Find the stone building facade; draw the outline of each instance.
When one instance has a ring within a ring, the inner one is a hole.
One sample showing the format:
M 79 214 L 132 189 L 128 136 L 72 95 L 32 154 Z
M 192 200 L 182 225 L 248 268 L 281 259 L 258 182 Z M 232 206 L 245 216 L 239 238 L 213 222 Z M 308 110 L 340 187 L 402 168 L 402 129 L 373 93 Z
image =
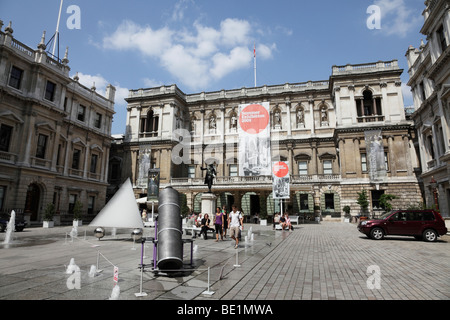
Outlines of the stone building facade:
M 424 24 L 420 32 L 426 37 L 426 43 L 422 42 L 419 48 L 409 47 L 406 54 L 409 68 L 409 74 L 410 78 L 408 84 L 411 88 L 413 95 L 415 112 L 411 115 L 417 129 L 422 169 L 421 179 L 424 185 L 426 206 L 439 208 L 442 215 L 448 217 L 450 213 L 450 130 L 449 126 L 450 118 L 450 7 L 449 1 L 441 0 L 425 1 L 426 7 L 423 12 Z
M 280 210 L 280 201 L 272 198 L 272 176 L 239 176 L 239 132 L 236 120 L 239 116 L 239 105 L 245 104 L 269 102 L 270 110 L 272 160 L 281 160 L 289 162 L 290 178 L 290 199 L 283 200 L 283 207 L 293 214 L 299 214 L 311 219 L 318 216 L 341 219 L 343 206 L 350 206 L 352 215 L 360 215 L 360 208 L 356 201 L 359 192 L 365 189 L 369 198 L 371 215 L 380 211 L 379 198 L 384 193 L 397 195 L 393 207 L 404 208 L 423 200 L 416 175 L 419 163 L 414 144 L 415 136 L 413 122 L 405 118 L 400 76 L 403 72 L 395 60 L 356 65 L 333 66 L 329 80 L 267 86 L 186 94 L 175 85 L 129 91 L 126 134 L 117 140 L 114 175 L 119 182 L 130 176 L 135 188 L 136 197 L 146 197 L 146 183 L 138 183 L 143 151 L 148 155 L 148 167 L 160 169 L 160 187 L 171 186 L 186 196 L 187 206 L 195 212 L 201 211 L 200 198 L 207 189 L 202 168 L 211 162 L 216 165 L 217 174 L 212 191 L 216 194 L 218 206 L 235 204 L 249 215 L 264 212 L 270 215 Z M 380 143 L 384 174 L 381 179 L 373 179 L 366 140 L 369 132 L 376 132 Z
M 106 195 L 112 120 L 114 113 L 115 87 L 107 86 L 106 98 L 96 92 L 95 87 L 87 88 L 79 83 L 76 76 L 74 80 L 69 77 L 68 50 L 61 61 L 47 52 L 44 33 L 36 51 L 15 39 L 11 23 L 2 31 L 3 22 L 0 21 L 0 210 L 9 212 L 13 209 L 18 213 L 23 213 L 32 223 L 41 221 L 47 203 L 53 203 L 57 211 L 55 223 L 64 219 L 71 220 L 71 213 L 76 201 L 81 201 L 86 220 L 92 218 L 105 205 Z

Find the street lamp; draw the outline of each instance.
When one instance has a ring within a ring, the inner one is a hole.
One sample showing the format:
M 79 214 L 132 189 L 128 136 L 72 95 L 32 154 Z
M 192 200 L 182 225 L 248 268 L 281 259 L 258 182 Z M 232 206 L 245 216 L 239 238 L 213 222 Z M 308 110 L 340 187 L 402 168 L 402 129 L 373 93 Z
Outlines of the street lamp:
M 437 209 L 439 212 L 438 194 L 437 187 L 437 182 L 434 178 L 434 176 L 433 175 L 430 182 L 430 186 L 432 187 L 434 199 L 436 211 Z

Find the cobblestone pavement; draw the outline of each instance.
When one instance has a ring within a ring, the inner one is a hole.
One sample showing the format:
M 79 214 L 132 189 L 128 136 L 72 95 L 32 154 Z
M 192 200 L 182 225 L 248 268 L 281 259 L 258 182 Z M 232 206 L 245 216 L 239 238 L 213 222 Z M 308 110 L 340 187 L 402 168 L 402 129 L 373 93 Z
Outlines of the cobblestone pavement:
M 442 236 L 437 243 L 428 243 L 409 237 L 387 237 L 381 241 L 370 240 L 358 232 L 354 224 L 329 222 L 317 224 L 301 224 L 292 231 L 274 231 L 271 226 L 246 224 L 238 250 L 234 248 L 234 242 L 230 239 L 217 242 L 210 238 L 206 240 L 197 238 L 193 243 L 193 268 L 190 264 L 190 244 L 184 244 L 184 256 L 185 270 L 183 274 L 170 275 L 153 272 L 149 265 L 142 274 L 139 268 L 142 246 L 130 239 L 131 230 L 118 230 L 115 236 L 109 235 L 98 241 L 94 236 L 92 227 L 83 226 L 78 228 L 78 237 L 73 239 L 68 235 L 72 227 L 57 227 L 52 229 L 30 228 L 20 233 L 15 233 L 11 244 L 2 244 L 5 234 L 0 234 L 0 300 L 106 300 L 114 297 L 114 266 L 118 268 L 119 300 L 256 300 L 260 301 L 287 300 L 450 300 L 450 235 Z M 148 240 L 144 247 L 144 264 L 151 265 L 154 245 Z M 67 274 L 67 268 L 72 258 L 80 269 L 80 273 Z M 145 228 L 144 237 L 154 237 L 154 229 Z M 91 266 L 98 266 L 101 271 L 93 276 L 89 274 Z M 251 226 L 254 240 L 247 233 Z M 147 293 L 139 298 L 136 293 Z

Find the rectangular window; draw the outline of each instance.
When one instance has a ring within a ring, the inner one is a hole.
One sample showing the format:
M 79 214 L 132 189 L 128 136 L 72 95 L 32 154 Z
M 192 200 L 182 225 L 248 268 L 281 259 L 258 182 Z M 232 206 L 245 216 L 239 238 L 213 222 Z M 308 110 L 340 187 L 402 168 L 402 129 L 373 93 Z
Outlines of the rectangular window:
M 324 174 L 331 174 L 333 173 L 332 168 L 332 160 L 324 160 L 323 163 L 323 170 Z
M 48 136 L 41 134 L 39 134 L 38 139 L 36 153 L 36 157 L 38 158 L 45 159 L 46 146 L 47 144 Z
M 442 26 L 437 30 L 436 35 L 437 33 L 437 39 L 439 43 L 441 49 L 441 53 L 443 53 L 446 49 L 448 45 L 445 37 L 444 30 L 443 26 Z
M 189 166 L 188 169 L 188 178 L 195 178 L 195 166 Z
M 305 176 L 308 175 L 308 162 L 306 161 L 299 161 L 298 165 L 299 169 L 299 175 Z
M 45 96 L 44 97 L 45 99 L 50 101 L 54 101 L 54 97 L 56 89 L 56 84 L 50 81 L 47 81 L 45 92 Z
M 386 171 L 389 171 L 389 162 L 388 158 L 389 160 L 388 154 L 386 151 L 384 154 L 385 167 Z
M 333 193 L 325 194 L 325 209 L 328 210 L 334 210 L 334 195 Z
M 309 210 L 309 201 L 308 203 L 309 198 L 308 194 L 300 194 L 300 210 Z
M 422 81 L 419 86 L 420 86 L 420 92 L 422 101 L 425 101 L 426 100 L 425 85 L 424 81 Z
M 427 148 L 431 159 L 435 159 L 434 149 L 433 138 L 431 134 L 428 134 L 426 137 Z
M 93 196 L 89 196 L 88 199 L 88 208 L 87 213 L 89 214 L 93 214 L 94 212 L 95 197 Z
M 77 200 L 77 195 L 75 194 L 70 194 L 69 197 L 69 213 L 72 214 L 73 212 L 74 207 Z
M 81 150 L 77 149 L 75 149 L 73 153 L 72 165 L 72 169 L 76 169 L 77 170 L 79 169 L 79 165 L 81 153 Z
M 362 172 L 367 172 L 367 157 L 366 153 L 361 153 L 361 166 Z
M 60 161 L 61 149 L 62 147 L 60 143 L 58 146 L 57 152 L 56 165 L 58 166 L 60 165 Z
M 2 210 L 4 205 L 4 202 L 6 194 L 6 186 L 0 186 L 0 210 Z
M 230 170 L 230 176 L 238 176 L 238 166 L 235 164 L 231 164 L 229 168 Z
M 1 124 L 0 129 L 0 151 L 7 152 L 9 152 L 10 143 L 12 134 L 13 127 L 3 124 Z
M 20 69 L 14 66 L 13 66 L 11 70 L 11 72 L 9 82 L 9 86 L 18 89 L 20 89 L 22 77 L 23 75 L 23 70 Z
M 78 109 L 78 113 L 77 118 L 78 120 L 83 122 L 85 121 L 86 107 L 81 105 L 79 105 Z
M 98 155 L 94 154 L 91 156 L 90 171 L 90 172 L 95 174 L 96 172 L 97 165 L 98 159 Z
M 101 128 L 102 115 L 98 113 L 96 113 L 95 118 L 94 126 L 97 128 Z

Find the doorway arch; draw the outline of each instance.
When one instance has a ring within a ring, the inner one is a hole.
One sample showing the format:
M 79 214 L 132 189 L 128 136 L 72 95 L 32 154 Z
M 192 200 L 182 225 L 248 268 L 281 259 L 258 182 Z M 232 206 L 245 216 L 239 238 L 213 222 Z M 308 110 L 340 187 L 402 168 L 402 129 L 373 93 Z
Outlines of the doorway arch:
M 25 205 L 25 213 L 30 213 L 30 220 L 35 222 L 38 218 L 41 196 L 41 189 L 38 184 L 34 183 L 33 183 L 28 186 L 27 191 Z

